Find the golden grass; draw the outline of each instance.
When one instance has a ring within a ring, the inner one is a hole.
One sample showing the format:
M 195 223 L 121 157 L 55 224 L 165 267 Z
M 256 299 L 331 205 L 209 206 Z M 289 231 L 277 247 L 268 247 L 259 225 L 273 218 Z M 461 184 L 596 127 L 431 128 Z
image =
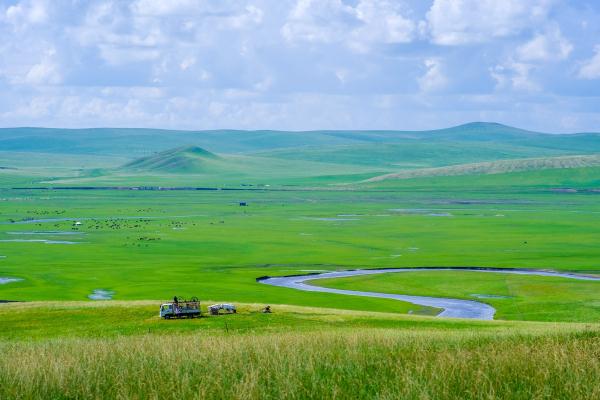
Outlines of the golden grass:
M 167 399 L 288 399 L 363 398 L 395 399 L 402 398 L 429 399 L 561 399 L 600 399 L 600 332 L 594 327 L 573 333 L 532 334 L 527 332 L 518 334 L 483 332 L 429 332 L 370 329 L 252 335 L 252 334 L 141 336 L 110 339 L 62 339 L 31 343 L 17 342 L 0 344 L 0 399 L 56 398 Z

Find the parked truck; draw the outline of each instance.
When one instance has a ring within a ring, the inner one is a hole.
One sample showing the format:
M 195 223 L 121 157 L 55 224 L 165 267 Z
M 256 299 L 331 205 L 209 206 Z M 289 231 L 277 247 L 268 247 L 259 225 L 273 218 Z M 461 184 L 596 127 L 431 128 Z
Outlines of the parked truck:
M 183 299 L 185 298 L 175 296 L 172 302 L 163 303 L 160 307 L 160 317 L 164 319 L 179 318 L 192 318 L 201 317 L 201 312 L 200 303 L 197 297 L 193 297 L 189 300 Z

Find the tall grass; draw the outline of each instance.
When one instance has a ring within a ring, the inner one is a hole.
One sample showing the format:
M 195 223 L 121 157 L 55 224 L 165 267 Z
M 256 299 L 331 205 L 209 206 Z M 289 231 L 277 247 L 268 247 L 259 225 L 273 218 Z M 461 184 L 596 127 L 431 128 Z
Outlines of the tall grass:
M 196 335 L 123 337 L 114 339 L 64 339 L 33 343 L 19 342 L 0 344 L 0 399 L 54 398 L 211 399 L 346 399 L 367 398 L 390 399 L 406 398 L 411 399 L 600 399 L 600 335 L 597 330 L 543 335 L 472 333 L 412 332 L 392 330 L 368 329 L 349 331 L 213 336 Z

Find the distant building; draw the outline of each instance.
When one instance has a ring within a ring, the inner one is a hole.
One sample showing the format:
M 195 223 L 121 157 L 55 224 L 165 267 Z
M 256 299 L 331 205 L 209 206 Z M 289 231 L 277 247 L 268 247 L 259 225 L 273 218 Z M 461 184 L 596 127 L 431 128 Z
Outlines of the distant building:
M 243 206 L 243 207 L 247 206 L 247 202 L 239 202 L 239 206 Z

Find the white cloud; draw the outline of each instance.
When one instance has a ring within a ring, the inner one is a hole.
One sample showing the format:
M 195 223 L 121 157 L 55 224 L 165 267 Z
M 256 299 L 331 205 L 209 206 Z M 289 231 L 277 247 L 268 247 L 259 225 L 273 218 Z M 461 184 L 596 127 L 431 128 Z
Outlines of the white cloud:
M 44 60 L 39 63 L 32 66 L 25 77 L 25 82 L 32 85 L 57 84 L 61 82 L 62 79 L 59 68 L 57 64 L 50 60 Z
M 552 4 L 550 0 L 435 0 L 426 16 L 427 26 L 432 41 L 437 44 L 444 45 L 460 45 L 472 43 L 482 43 L 498 38 L 512 36 L 545 20 L 547 14 Z
M 127 14 L 127 10 L 118 3 L 110 2 L 104 2 L 93 5 L 89 8 L 81 24 L 70 32 L 74 35 L 81 45 L 87 47 L 96 47 L 101 57 L 110 65 L 120 65 L 135 62 L 154 60 L 160 56 L 159 46 L 167 44 L 167 39 L 160 28 L 154 21 L 147 18 L 135 18 Z
M 531 40 L 517 48 L 516 54 L 519 59 L 525 61 L 557 61 L 567 59 L 574 47 L 567 39 L 563 37 L 559 28 L 555 24 L 545 32 L 536 34 Z
M 289 15 L 281 31 L 284 38 L 291 42 L 340 43 L 345 43 L 349 48 L 363 52 L 369 51 L 373 44 L 408 43 L 414 39 L 416 32 L 416 23 L 403 15 L 404 9 L 401 2 L 382 0 L 359 0 L 354 7 L 340 0 L 298 0 Z
M 245 7 L 244 12 L 226 17 L 224 19 L 226 26 L 236 29 L 243 29 L 250 28 L 254 26 L 262 23 L 264 14 L 261 8 L 251 5 Z
M 253 4 L 249 4 L 243 7 L 243 3 L 237 1 L 227 0 L 222 0 L 213 2 L 193 0 L 137 0 L 131 4 L 130 9 L 134 15 L 149 18 L 163 18 L 167 17 L 188 18 L 192 20 L 184 22 L 189 27 L 195 26 L 199 19 L 209 19 L 221 28 L 246 29 L 262 22 L 263 14 L 263 10 Z
M 47 21 L 48 17 L 48 11 L 46 2 L 43 0 L 24 0 L 8 7 L 5 12 L 4 19 L 11 24 L 17 29 L 25 28 L 29 26 L 43 23 Z
M 345 4 L 340 0 L 298 0 L 295 6 L 290 13 L 287 21 L 282 28 L 282 34 L 286 40 L 291 41 L 324 42 L 325 43 L 339 41 L 346 35 L 349 25 L 356 24 L 356 20 L 353 8 Z
M 191 67 L 196 64 L 196 60 L 195 57 L 188 57 L 181 61 L 180 65 L 180 69 L 183 71 L 187 70 Z
M 448 80 L 444 74 L 442 69 L 442 65 L 441 60 L 434 58 L 430 58 L 423 61 L 426 68 L 426 72 L 423 76 L 419 78 L 418 82 L 421 90 L 427 92 L 439 90 L 443 88 L 448 84 Z
M 131 6 L 132 11 L 142 15 L 160 16 L 173 15 L 180 15 L 195 11 L 197 11 L 201 4 L 201 2 L 194 0 L 136 0 Z
M 180 61 L 171 60 L 172 67 L 184 70 L 194 66 L 181 58 L 189 59 L 194 56 L 193 52 L 203 48 L 220 45 L 225 49 L 236 41 L 227 44 L 225 37 L 239 35 L 241 31 L 253 30 L 263 22 L 263 10 L 251 4 L 240 7 L 240 3 L 233 1 L 206 2 L 186 0 L 139 0 L 129 4 L 124 1 L 112 1 L 95 2 L 88 7 L 84 17 L 77 27 L 71 28 L 70 32 L 82 46 L 97 48 L 100 56 L 110 65 L 117 66 L 142 62 L 164 63 L 165 59 L 179 59 Z
M 61 83 L 63 79 L 63 75 L 58 57 L 54 48 L 49 48 L 42 52 L 42 57 L 37 56 L 9 69 L 9 71 L 3 73 L 11 84 L 16 85 L 45 86 L 48 85 L 57 85 Z
M 586 79 L 600 79 L 600 45 L 595 46 L 595 55 L 590 59 L 585 61 L 581 66 L 578 73 L 579 78 Z
M 398 2 L 386 1 L 361 1 L 357 6 L 354 12 L 358 20 L 363 24 L 354 32 L 354 36 L 358 39 L 363 39 L 372 42 L 395 43 L 404 43 L 411 42 L 414 38 L 416 27 L 415 22 L 407 18 L 402 15 L 402 10 Z
M 523 92 L 533 92 L 538 91 L 542 88 L 529 76 L 534 66 L 530 64 L 519 62 L 512 59 L 503 64 L 500 64 L 490 69 L 490 74 L 495 81 L 496 79 L 496 89 L 512 89 Z
M 30 121 L 48 117 L 52 114 L 52 110 L 56 103 L 55 99 L 41 96 L 34 96 L 27 101 L 18 103 L 13 105 L 10 110 L 8 110 L 0 115 L 2 118 L 20 120 L 18 119 Z

